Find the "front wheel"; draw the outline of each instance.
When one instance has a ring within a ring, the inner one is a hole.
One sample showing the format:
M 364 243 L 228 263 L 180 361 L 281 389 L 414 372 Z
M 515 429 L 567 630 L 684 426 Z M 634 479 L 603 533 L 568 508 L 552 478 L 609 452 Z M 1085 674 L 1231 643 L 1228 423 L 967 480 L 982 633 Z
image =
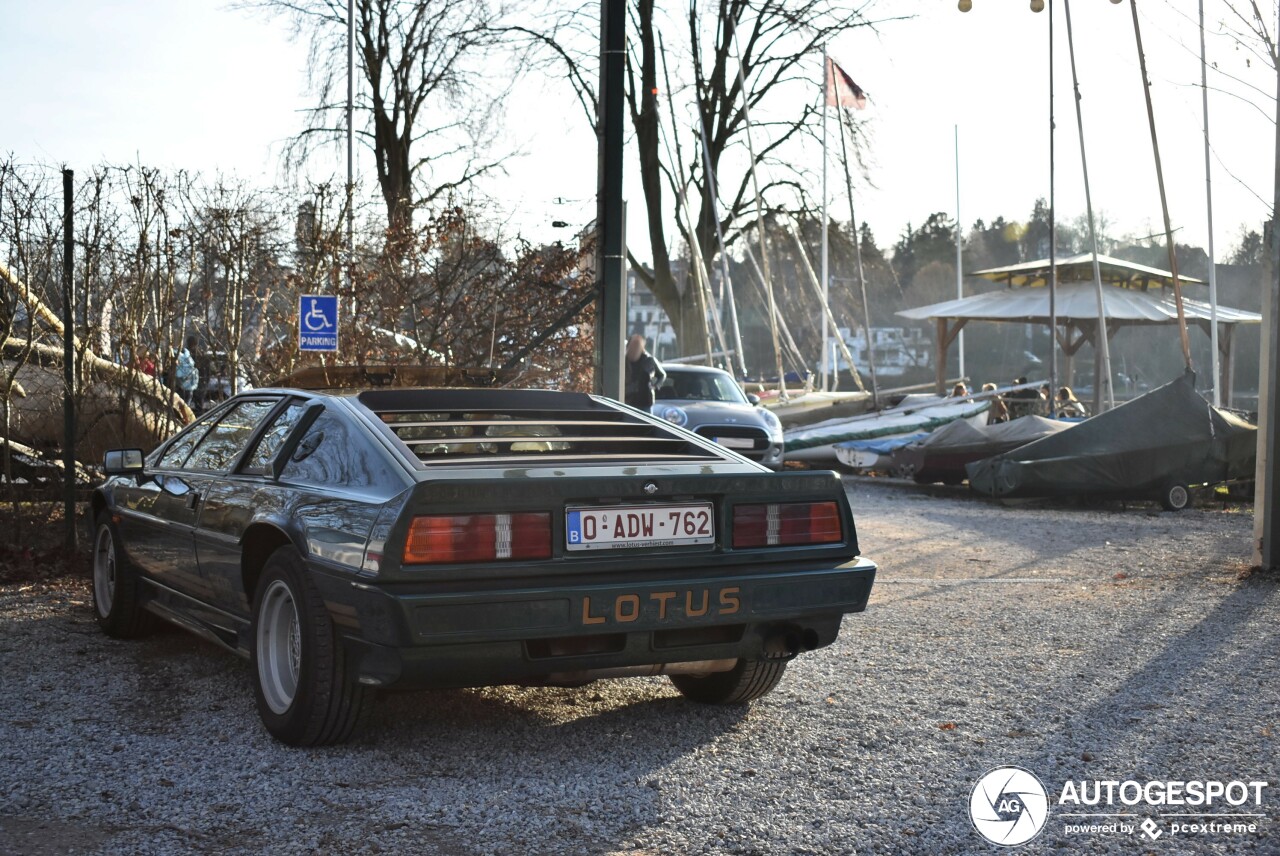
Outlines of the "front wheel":
M 123 551 L 116 528 L 111 520 L 110 514 L 104 511 L 96 517 L 92 565 L 93 606 L 98 624 L 106 635 L 119 639 L 135 638 L 144 634 L 152 627 L 151 616 L 142 606 L 140 600 L 140 575 Z
M 318 591 L 308 578 L 305 565 L 293 547 L 281 547 L 268 559 L 254 597 L 251 658 L 255 674 L 255 695 L 260 716 L 269 733 L 282 742 L 294 746 L 328 745 L 345 741 L 357 730 L 371 708 L 372 690 L 359 684 L 348 662 L 347 653 Z
M 743 704 L 759 698 L 771 692 L 780 681 L 786 669 L 787 661 L 783 660 L 749 661 L 740 659 L 735 668 L 728 671 L 702 675 L 676 674 L 670 675 L 671 682 L 683 696 L 692 701 L 708 704 L 723 705 Z
M 1169 511 L 1179 511 L 1184 509 L 1190 504 L 1191 498 L 1190 490 L 1185 484 L 1175 483 L 1166 487 L 1162 493 L 1161 498 L 1162 507 Z

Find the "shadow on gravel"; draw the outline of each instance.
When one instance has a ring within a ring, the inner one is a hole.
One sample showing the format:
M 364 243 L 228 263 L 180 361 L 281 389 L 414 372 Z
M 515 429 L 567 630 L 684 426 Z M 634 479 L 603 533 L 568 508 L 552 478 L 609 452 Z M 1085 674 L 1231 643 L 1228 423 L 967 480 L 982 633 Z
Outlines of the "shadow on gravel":
M 1096 656 L 1105 661 L 1146 660 L 1141 667 L 1126 671 L 1124 678 L 1106 697 L 1073 713 L 1073 719 L 1090 729 L 1092 723 L 1108 723 L 1090 739 L 1091 752 L 1100 759 L 1122 751 L 1140 757 L 1153 769 L 1179 770 L 1185 750 L 1182 744 L 1189 723 L 1180 719 L 1154 726 L 1152 712 L 1171 707 L 1185 707 L 1194 711 L 1194 732 L 1203 735 L 1220 735 L 1263 727 L 1269 723 L 1248 723 L 1237 720 L 1236 703 L 1252 670 L 1258 681 L 1273 681 L 1280 636 L 1273 614 L 1280 608 L 1280 576 L 1268 574 L 1252 576 L 1211 606 L 1205 615 L 1184 631 L 1171 636 L 1159 635 L 1168 640 L 1160 649 L 1134 650 L 1133 638 L 1153 638 L 1148 628 L 1154 615 L 1136 616 L 1128 629 L 1115 635 L 1109 645 L 1098 647 Z M 1267 761 L 1260 757 L 1260 769 L 1233 771 L 1240 776 L 1277 773 L 1274 754 Z M 1177 592 L 1164 599 L 1162 607 L 1182 605 L 1190 592 Z
M 662 683 L 647 679 L 623 679 L 575 688 L 531 688 L 510 686 L 468 690 L 429 690 L 385 694 L 380 698 L 361 744 L 401 748 L 408 745 L 452 751 L 459 745 L 472 747 L 477 740 L 488 741 L 500 735 L 501 743 L 490 747 L 494 758 L 510 759 L 533 754 L 544 760 L 551 756 L 567 764 L 613 769 L 623 766 L 609 748 L 624 745 L 627 755 L 644 755 L 644 769 L 662 766 L 713 741 L 738 726 L 749 714 L 749 707 L 714 707 L 695 704 L 670 695 Z
M 700 706 L 681 699 L 664 677 L 599 682 L 573 689 L 505 687 L 382 694 L 365 732 L 351 744 L 312 750 L 284 748 L 266 736 L 255 713 L 249 663 L 174 627 L 128 643 L 101 637 L 80 591 L 72 593 L 73 602 L 50 604 L 42 615 L 6 617 L 5 625 L 23 634 L 7 642 L 37 674 L 20 692 L 34 708 L 29 721 L 0 723 L 14 733 L 47 739 L 40 718 L 62 722 L 60 741 L 94 746 L 87 769 L 79 750 L 38 749 L 66 793 L 80 802 L 84 821 L 60 819 L 43 787 L 20 785 L 22 800 L 6 804 L 2 795 L 19 782 L 0 774 L 0 839 L 24 842 L 15 853 L 133 851 L 141 837 L 159 841 L 151 852 L 273 852 L 283 832 L 258 828 L 264 812 L 305 833 L 315 852 L 352 852 L 353 842 L 375 836 L 387 852 L 426 852 L 463 856 L 499 853 L 611 853 L 636 835 L 677 821 L 680 793 L 665 771 L 690 756 L 715 755 L 718 744 L 773 720 L 778 711 Z M 45 702 L 45 688 L 79 680 L 83 691 Z M 522 820 L 530 805 L 539 807 L 535 820 Z M 500 830 L 499 837 L 485 841 L 484 830 Z M 52 843 L 43 851 L 30 842 L 45 839 Z

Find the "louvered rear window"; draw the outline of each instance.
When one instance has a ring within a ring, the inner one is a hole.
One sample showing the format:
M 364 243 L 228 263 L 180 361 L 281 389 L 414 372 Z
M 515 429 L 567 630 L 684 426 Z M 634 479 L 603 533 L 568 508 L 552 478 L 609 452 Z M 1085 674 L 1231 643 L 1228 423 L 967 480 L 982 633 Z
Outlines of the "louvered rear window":
M 417 460 L 428 465 L 463 463 L 604 462 L 695 460 L 718 460 L 720 455 L 660 423 L 651 422 L 605 400 L 582 394 L 524 390 L 448 390 L 381 390 L 362 393 L 357 400 L 379 418 Z

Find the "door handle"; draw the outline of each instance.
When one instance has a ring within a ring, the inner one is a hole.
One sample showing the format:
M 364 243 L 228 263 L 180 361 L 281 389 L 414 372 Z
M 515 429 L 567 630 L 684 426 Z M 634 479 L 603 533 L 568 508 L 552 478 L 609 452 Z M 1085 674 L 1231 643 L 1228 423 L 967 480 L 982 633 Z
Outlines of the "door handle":
M 186 504 L 187 508 L 193 510 L 197 507 L 201 499 L 201 495 L 199 491 L 193 490 L 188 493 Z

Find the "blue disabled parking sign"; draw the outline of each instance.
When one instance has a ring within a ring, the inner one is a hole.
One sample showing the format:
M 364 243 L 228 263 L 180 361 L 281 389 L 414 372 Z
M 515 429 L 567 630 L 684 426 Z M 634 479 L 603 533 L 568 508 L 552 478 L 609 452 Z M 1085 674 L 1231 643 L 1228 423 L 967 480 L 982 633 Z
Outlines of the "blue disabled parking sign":
M 301 351 L 336 351 L 338 347 L 338 305 L 336 296 L 305 294 L 300 296 L 299 313 L 299 347 Z

